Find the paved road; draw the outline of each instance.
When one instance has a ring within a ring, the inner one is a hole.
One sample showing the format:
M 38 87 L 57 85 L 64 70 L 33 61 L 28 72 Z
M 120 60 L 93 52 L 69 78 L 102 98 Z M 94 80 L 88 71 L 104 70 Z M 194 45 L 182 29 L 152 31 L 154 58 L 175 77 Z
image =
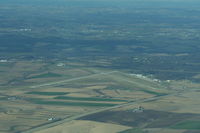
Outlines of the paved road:
M 53 82 L 43 84 L 39 85 L 32 86 L 29 88 L 37 88 L 41 87 L 54 85 L 64 83 L 78 80 L 83 79 L 89 78 L 101 75 L 107 75 L 118 72 L 116 71 L 113 71 L 109 72 L 104 72 L 90 75 L 86 76 L 79 77 L 70 79 L 64 80 Z

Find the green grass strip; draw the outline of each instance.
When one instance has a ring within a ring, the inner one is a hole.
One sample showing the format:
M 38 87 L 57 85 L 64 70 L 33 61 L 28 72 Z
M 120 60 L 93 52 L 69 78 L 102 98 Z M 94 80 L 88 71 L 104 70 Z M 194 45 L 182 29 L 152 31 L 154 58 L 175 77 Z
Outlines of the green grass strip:
M 171 128 L 176 129 L 200 129 L 200 121 L 184 121 L 186 122 L 177 123 L 177 124 L 172 126 Z
M 65 95 L 70 93 L 66 92 L 43 92 L 35 91 L 31 91 L 33 92 L 28 92 L 25 94 L 29 94 L 42 95 L 50 96 L 59 95 Z
M 142 91 L 153 95 L 160 96 L 167 95 L 165 93 L 161 93 L 153 91 L 147 90 L 142 90 Z
M 128 129 L 124 131 L 118 132 L 121 133 L 144 133 L 146 132 L 139 128 L 131 128 L 133 129 Z
M 45 74 L 36 75 L 29 78 L 29 79 L 42 78 L 46 78 L 57 77 L 61 77 L 62 75 L 54 73 L 43 73 Z
M 82 102 L 73 102 L 57 101 L 49 101 L 41 99 L 29 99 L 29 101 L 36 104 L 51 105 L 67 106 L 85 106 L 100 107 L 108 107 L 117 105 L 118 104 L 106 103 L 98 103 Z
M 67 100 L 74 100 L 89 101 L 102 101 L 113 102 L 111 101 L 118 102 L 128 102 L 125 100 L 115 99 L 105 98 L 91 97 L 75 97 L 61 96 L 57 96 L 59 97 L 55 97 L 54 99 Z

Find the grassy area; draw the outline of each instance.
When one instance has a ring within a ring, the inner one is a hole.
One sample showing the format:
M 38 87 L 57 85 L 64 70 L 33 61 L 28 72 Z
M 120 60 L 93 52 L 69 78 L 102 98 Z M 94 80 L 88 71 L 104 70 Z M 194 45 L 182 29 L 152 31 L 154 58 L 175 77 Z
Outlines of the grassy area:
M 9 67 L 13 65 L 10 63 L 0 63 L 0 67 Z
M 43 73 L 45 74 L 41 74 L 30 77 L 30 79 L 39 78 L 48 78 L 57 77 L 61 77 L 62 75 L 61 74 L 53 73 Z
M 121 90 L 129 90 L 133 89 L 129 86 L 124 86 L 120 85 L 122 86 L 118 85 L 110 85 L 112 86 L 108 86 L 108 87 L 104 89 L 111 90 L 118 90 L 116 89 Z
M 83 102 L 72 102 L 56 101 L 49 101 L 41 99 L 29 99 L 30 102 L 37 104 L 47 105 L 51 105 L 66 106 L 84 106 L 88 107 L 86 106 L 97 107 L 108 107 L 113 106 L 118 104 L 104 103 L 99 103 Z
M 177 129 L 200 129 L 200 121 L 187 121 L 179 123 L 178 123 L 175 125 L 170 128 Z
M 153 95 L 160 96 L 166 95 L 166 93 L 161 93 L 149 90 L 143 89 L 142 91 Z
M 131 128 L 133 129 L 129 129 L 124 131 L 118 132 L 121 133 L 146 133 L 146 132 L 139 128 Z
M 42 95 L 50 96 L 59 95 L 65 95 L 70 93 L 64 92 L 43 92 L 35 91 L 31 91 L 33 92 L 28 92 L 25 94 L 29 94 Z
M 7 100 L 7 98 L 5 97 L 0 97 L 0 100 Z
M 91 97 L 75 97 L 61 96 L 57 96 L 59 97 L 55 97 L 55 99 L 68 100 L 76 100 L 91 101 L 106 101 L 111 102 L 109 101 L 120 102 L 126 102 L 126 100 L 115 99 L 105 98 Z

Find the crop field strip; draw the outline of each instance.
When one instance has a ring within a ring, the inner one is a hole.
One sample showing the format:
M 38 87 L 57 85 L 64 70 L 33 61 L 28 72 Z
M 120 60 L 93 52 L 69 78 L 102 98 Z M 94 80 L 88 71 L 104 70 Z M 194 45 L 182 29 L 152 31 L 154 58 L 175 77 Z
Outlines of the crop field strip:
M 171 127 L 171 128 L 176 129 L 200 129 L 200 121 L 185 121 L 178 123 L 172 126 Z
M 126 100 L 116 99 L 110 98 L 106 98 L 92 97 L 76 97 L 62 96 L 57 96 L 59 97 L 55 97 L 54 99 L 63 100 L 76 100 L 80 101 L 78 100 L 85 101 L 98 101 L 113 102 L 129 102 Z
M 49 105 L 64 106 L 78 106 L 83 107 L 81 106 L 91 107 L 89 106 L 96 107 L 94 106 L 98 107 L 103 106 L 101 107 L 108 106 L 112 106 L 116 105 L 120 103 L 128 102 L 127 100 L 115 99 L 111 98 L 107 98 L 91 97 L 76 97 L 62 96 L 58 96 L 54 95 L 52 95 L 57 97 L 51 98 L 26 98 L 26 101 L 28 101 L 35 104 Z M 41 95 L 40 93 L 37 95 Z M 52 96 L 51 92 L 50 95 L 51 96 Z M 49 93 L 49 92 L 47 93 L 48 95 Z M 46 92 L 45 95 L 46 96 Z M 60 92 L 59 94 L 61 94 Z
M 51 73 L 43 73 L 45 74 L 41 74 L 29 77 L 28 79 L 42 78 L 56 77 L 62 77 L 62 75 L 61 74 Z
M 53 101 L 47 100 L 35 99 L 31 99 L 30 102 L 32 103 L 44 105 L 48 105 L 61 106 L 71 106 L 86 107 L 106 107 L 118 105 L 119 104 L 109 103 L 102 103 L 86 102 L 78 102 L 62 101 Z
M 25 93 L 28 94 L 43 95 L 50 96 L 61 95 L 65 95 L 70 93 L 66 92 L 48 92 L 34 91 L 32 91 L 30 92 Z

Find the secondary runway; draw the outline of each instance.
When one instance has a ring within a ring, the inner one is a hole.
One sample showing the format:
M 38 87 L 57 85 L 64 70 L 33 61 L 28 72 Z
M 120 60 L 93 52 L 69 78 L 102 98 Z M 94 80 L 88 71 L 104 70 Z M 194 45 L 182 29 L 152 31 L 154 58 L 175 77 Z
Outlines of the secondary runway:
M 116 71 L 112 71 L 110 72 L 104 72 L 90 75 L 79 77 L 70 79 L 64 80 L 53 82 L 43 84 L 39 85 L 32 86 L 29 88 L 38 88 L 46 86 L 56 85 L 57 84 L 69 82 L 77 80 L 89 78 L 101 75 L 106 75 L 118 72 Z

